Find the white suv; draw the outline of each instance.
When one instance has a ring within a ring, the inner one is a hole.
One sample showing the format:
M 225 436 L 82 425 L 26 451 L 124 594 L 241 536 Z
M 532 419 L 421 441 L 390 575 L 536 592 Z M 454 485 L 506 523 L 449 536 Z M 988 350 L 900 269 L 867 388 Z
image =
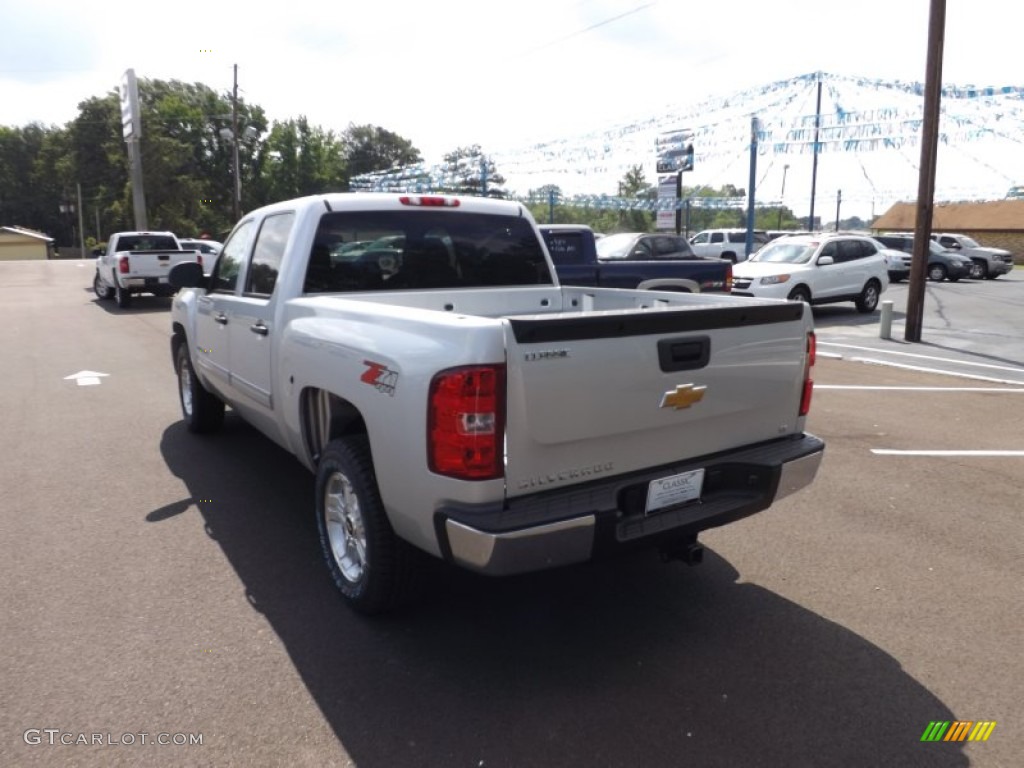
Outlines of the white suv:
M 822 234 L 784 237 L 772 241 L 763 247 L 747 261 L 734 267 L 733 295 L 739 295 L 798 300 L 813 304 L 854 301 L 859 312 L 873 312 L 889 283 L 887 263 L 876 242 L 871 237 L 839 234 Z
M 698 256 L 724 258 L 736 263 L 747 259 L 746 248 L 747 229 L 715 229 L 700 231 L 690 239 L 690 244 L 693 250 Z M 756 229 L 753 233 L 753 250 L 756 251 L 770 240 L 766 232 Z

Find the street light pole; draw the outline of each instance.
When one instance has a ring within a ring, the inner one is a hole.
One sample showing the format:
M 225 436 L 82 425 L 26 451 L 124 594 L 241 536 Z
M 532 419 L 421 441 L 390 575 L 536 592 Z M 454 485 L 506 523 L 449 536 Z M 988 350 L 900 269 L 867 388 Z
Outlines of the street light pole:
M 239 220 L 241 215 L 241 190 L 239 144 L 239 139 L 237 119 L 237 97 L 238 85 L 237 74 L 238 66 L 236 63 L 233 68 L 234 74 L 232 99 L 233 169 L 234 188 L 233 193 L 233 214 L 235 223 Z

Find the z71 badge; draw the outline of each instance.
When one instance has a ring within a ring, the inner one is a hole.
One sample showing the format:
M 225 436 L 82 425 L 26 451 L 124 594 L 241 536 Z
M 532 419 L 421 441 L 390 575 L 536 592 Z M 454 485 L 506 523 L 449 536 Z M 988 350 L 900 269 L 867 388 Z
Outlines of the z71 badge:
M 360 378 L 362 382 L 373 386 L 380 392 L 393 396 L 396 388 L 399 377 L 399 372 L 388 369 L 385 365 L 378 363 L 364 360 L 363 364 L 367 366 L 367 369 Z

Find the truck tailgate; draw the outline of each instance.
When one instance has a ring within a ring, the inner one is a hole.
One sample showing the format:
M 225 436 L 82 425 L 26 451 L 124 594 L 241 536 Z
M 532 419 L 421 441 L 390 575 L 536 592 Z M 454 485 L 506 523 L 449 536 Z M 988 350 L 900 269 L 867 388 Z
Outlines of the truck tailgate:
M 122 278 L 161 278 L 165 279 L 171 268 L 179 263 L 197 260 L 197 253 L 193 251 L 168 251 L 135 251 L 118 253 L 118 262 L 122 257 L 127 257 L 128 269 L 119 273 Z M 114 268 L 121 269 L 116 263 Z
M 803 302 L 660 309 L 511 317 L 504 321 L 507 356 L 506 472 L 507 493 L 510 497 L 689 459 L 800 432 L 804 422 L 799 415 L 810 321 Z

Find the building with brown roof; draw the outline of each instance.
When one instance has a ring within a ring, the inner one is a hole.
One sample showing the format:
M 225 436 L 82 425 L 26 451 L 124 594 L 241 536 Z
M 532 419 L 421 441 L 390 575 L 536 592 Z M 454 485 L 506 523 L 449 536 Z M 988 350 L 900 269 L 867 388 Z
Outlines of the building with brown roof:
M 1007 199 L 1002 200 L 979 202 L 936 203 L 933 213 L 932 231 L 966 234 L 984 246 L 1003 248 L 1015 254 L 1016 264 L 1024 264 L 1024 199 Z M 874 221 L 871 228 L 876 232 L 913 232 L 916 226 L 917 206 L 916 202 L 901 202 L 893 205 L 889 210 Z

